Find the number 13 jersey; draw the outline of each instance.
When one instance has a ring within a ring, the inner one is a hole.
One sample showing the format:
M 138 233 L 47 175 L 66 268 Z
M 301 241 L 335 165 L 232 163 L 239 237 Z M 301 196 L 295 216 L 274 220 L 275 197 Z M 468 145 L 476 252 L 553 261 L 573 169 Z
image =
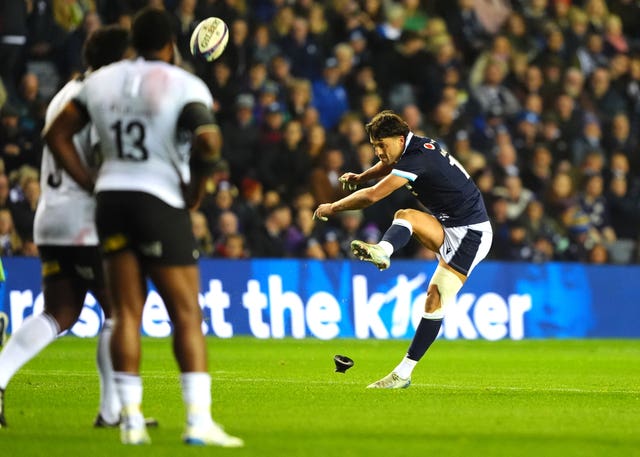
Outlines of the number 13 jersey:
M 86 110 L 98 133 L 102 162 L 95 187 L 96 192 L 112 190 L 141 191 L 156 196 L 172 206 L 182 209 L 185 205 L 181 186 L 190 181 L 189 160 L 192 134 L 179 128 L 178 121 L 184 107 L 190 103 L 202 103 L 210 109 L 213 105 L 212 97 L 205 83 L 195 76 L 171 64 L 139 58 L 115 63 L 94 72 L 86 81 L 84 86 L 75 99 L 76 103 Z

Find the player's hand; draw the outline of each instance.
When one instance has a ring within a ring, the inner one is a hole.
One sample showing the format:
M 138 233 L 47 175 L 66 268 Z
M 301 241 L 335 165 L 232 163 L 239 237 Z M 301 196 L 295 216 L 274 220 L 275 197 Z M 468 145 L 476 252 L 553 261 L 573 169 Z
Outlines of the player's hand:
M 321 204 L 315 211 L 313 215 L 313 220 L 327 221 L 329 216 L 333 213 L 330 202 L 325 204 Z
M 339 177 L 339 182 L 342 183 L 343 190 L 353 191 L 357 190 L 358 174 L 350 172 L 348 172 Z

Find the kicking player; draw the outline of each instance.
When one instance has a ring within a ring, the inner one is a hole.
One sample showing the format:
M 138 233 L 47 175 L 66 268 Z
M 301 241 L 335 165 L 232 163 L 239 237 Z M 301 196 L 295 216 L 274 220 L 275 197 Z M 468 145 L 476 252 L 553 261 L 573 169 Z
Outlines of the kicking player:
M 200 281 L 197 263 L 198 250 L 191 229 L 189 209 L 197 207 L 204 194 L 206 179 L 213 173 L 220 156 L 220 136 L 212 111 L 213 101 L 207 86 L 200 79 L 173 65 L 174 50 L 171 20 L 165 11 L 146 7 L 135 16 L 132 26 L 132 43 L 140 58 L 135 60 L 121 61 L 92 74 L 74 100 L 66 106 L 45 135 L 47 143 L 68 173 L 84 188 L 97 194 L 96 223 L 104 256 L 107 285 L 113 299 L 115 319 L 111 347 L 117 390 L 122 406 L 121 441 L 126 444 L 144 444 L 150 442 L 141 411 L 143 389 L 139 371 L 141 352 L 140 328 L 143 308 L 147 294 L 146 279 L 152 280 L 163 300 L 173 324 L 173 348 L 181 373 L 182 392 L 187 414 L 183 439 L 187 444 L 233 447 L 243 446 L 243 440 L 226 433 L 211 417 L 211 379 L 208 371 L 205 339 L 201 329 L 202 315 L 198 300 Z M 80 159 L 71 138 L 90 121 L 97 129 L 103 161 L 96 180 Z
M 487 213 L 479 190 L 459 162 L 432 139 L 414 135 L 404 120 L 392 111 L 381 111 L 365 126 L 373 148 L 380 161 L 361 174 L 347 173 L 340 178 L 344 185 L 352 190 L 360 183 L 373 179 L 383 178 L 374 186 L 361 189 L 338 201 L 319 205 L 314 214 L 316 218 L 323 220 L 337 212 L 364 208 L 386 197 L 402 186 L 406 186 L 429 213 L 413 209 L 401 209 L 396 212 L 392 223 L 378 244 L 370 244 L 355 239 L 351 244 L 352 253 L 360 259 L 374 263 L 381 270 L 388 268 L 393 253 L 407 244 L 412 236 L 437 255 L 439 262 L 428 287 L 424 313 L 405 357 L 391 373 L 367 387 L 372 388 L 406 388 L 411 384 L 411 372 L 438 335 L 447 306 L 451 304 L 474 267 L 488 254 L 492 241 L 492 231 Z
M 34 236 L 41 257 L 44 301 L 44 310 L 40 315 L 31 316 L 16 330 L 0 355 L 0 427 L 6 427 L 3 398 L 5 389 L 10 380 L 19 369 L 76 322 L 82 310 L 87 292 L 91 292 L 101 305 L 105 315 L 105 321 L 99 334 L 97 350 L 97 363 L 100 381 L 100 401 L 99 412 L 94 423 L 95 427 L 113 427 L 119 424 L 120 404 L 115 388 L 109 345 L 112 329 L 111 309 L 104 285 L 97 233 L 94 222 L 95 198 L 76 184 L 57 164 L 46 145 L 43 150 L 40 179 L 42 192 L 34 220 Z M 129 47 L 129 33 L 125 28 L 109 26 L 97 30 L 89 37 L 83 50 L 83 57 L 90 71 L 121 59 Z M 79 91 L 85 80 L 85 74 L 67 83 L 51 101 L 46 112 L 46 121 L 50 123 L 55 116 Z M 90 127 L 88 126 L 74 137 L 74 141 L 83 161 L 90 163 L 93 151 Z

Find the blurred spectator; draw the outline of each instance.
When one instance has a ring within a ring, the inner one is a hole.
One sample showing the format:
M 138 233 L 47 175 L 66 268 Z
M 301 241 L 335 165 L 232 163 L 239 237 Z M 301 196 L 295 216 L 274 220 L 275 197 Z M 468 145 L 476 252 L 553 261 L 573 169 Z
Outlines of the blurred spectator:
M 213 239 L 205 215 L 199 211 L 190 211 L 192 229 L 196 242 L 200 257 L 210 257 L 213 255 L 214 251 Z
M 605 31 L 606 19 L 608 17 L 609 13 L 608 7 L 605 0 L 585 0 L 583 6 L 589 20 L 589 29 L 595 33 L 601 34 Z
M 347 112 L 341 119 L 338 125 L 337 135 L 335 137 L 335 141 L 339 146 L 343 154 L 344 160 L 343 168 L 346 170 L 354 170 L 359 167 L 358 156 L 358 148 L 361 143 L 368 142 L 369 139 L 366 133 L 364 124 L 359 115 L 352 112 Z
M 29 32 L 27 22 L 27 18 L 30 11 L 31 3 L 27 1 L 2 1 L 0 5 L 0 45 L 0 79 L 4 84 L 9 100 L 13 100 L 17 95 L 17 90 L 18 82 L 25 70 L 25 49 Z
M 565 236 L 565 232 L 559 223 L 545 214 L 545 209 L 543 203 L 539 200 L 532 200 L 529 203 L 523 215 L 522 220 L 527 232 L 527 238 L 535 244 L 533 245 L 540 245 L 536 249 L 540 249 L 545 253 L 547 247 L 545 243 L 539 243 L 540 240 L 546 240 L 551 246 L 551 258 L 553 258 L 554 252 L 561 252 L 566 249 L 568 245 L 568 241 Z
M 81 25 L 75 28 L 67 35 L 62 48 L 61 57 L 58 61 L 58 71 L 62 81 L 66 81 L 86 70 L 85 64 L 82 60 L 82 49 L 87 38 L 90 34 L 102 25 L 102 21 L 99 15 L 93 10 L 88 10 L 82 17 Z M 64 2 L 67 0 L 60 0 L 59 1 Z
M 238 189 L 231 183 L 227 181 L 221 181 L 217 187 L 214 194 L 208 194 L 204 197 L 200 206 L 200 211 L 205 215 L 214 240 L 219 234 L 215 231 L 219 225 L 219 218 L 225 211 L 229 211 L 237 207 L 236 199 L 238 198 Z
M 623 33 L 623 26 L 621 18 L 614 14 L 610 14 L 605 18 L 604 31 L 604 53 L 610 57 L 618 53 L 626 54 L 629 50 L 629 44 Z
M 565 211 L 577 203 L 577 198 L 576 193 L 571 175 L 566 172 L 558 172 L 553 177 L 546 195 L 544 199 L 544 205 L 548 215 L 557 221 L 560 222 Z
M 38 139 L 39 135 L 36 131 L 29 134 L 21 128 L 19 111 L 9 104 L 5 104 L 0 113 L 0 156 L 4 163 L 6 173 L 10 174 L 14 171 L 25 165 L 35 168 L 39 167 L 40 157 L 39 142 L 34 143 L 34 134 Z
M 521 174 L 524 187 L 532 191 L 536 198 L 543 198 L 553 175 L 553 157 L 548 147 L 544 144 L 537 144 L 533 150 L 533 154 L 527 165 L 523 170 Z
M 197 0 L 179 0 L 177 7 L 171 14 L 173 22 L 174 34 L 177 48 L 183 60 L 190 62 L 193 66 L 198 60 L 191 54 L 190 47 L 190 43 L 191 35 L 195 28 L 199 24 L 199 19 L 196 15 L 196 8 Z
M 57 91 L 60 85 L 60 76 L 56 64 L 67 33 L 56 23 L 53 17 L 52 5 L 50 0 L 35 0 L 28 18 L 28 25 L 29 33 L 27 47 L 27 53 L 29 61 L 29 71 L 34 72 L 41 82 L 41 93 L 45 99 L 50 99 Z
M 58 25 L 64 30 L 68 32 L 72 32 L 81 26 L 86 15 L 96 11 L 94 0 L 53 0 L 53 16 Z
M 8 209 L 0 209 L 0 255 L 4 257 L 6 256 L 21 255 L 23 243 L 14 226 L 12 214 Z
M 229 63 L 229 65 L 233 72 L 233 76 L 241 80 L 246 76 L 251 60 L 252 45 L 250 40 L 249 27 L 247 20 L 241 17 L 236 17 L 227 22 L 229 29 L 229 41 L 224 52 L 225 58 Z
M 608 59 L 604 52 L 604 42 L 602 37 L 599 33 L 591 32 L 587 34 L 585 44 L 577 48 L 575 55 L 574 64 L 579 68 L 584 75 L 589 76 L 599 67 L 606 67 L 608 64 Z
M 30 136 L 34 149 L 41 150 L 40 134 L 44 126 L 44 116 L 46 111 L 47 103 L 40 94 L 40 83 L 38 77 L 34 73 L 26 72 L 21 79 L 18 97 L 15 102 L 15 106 L 20 114 L 20 128 L 26 135 Z M 38 158 L 41 153 L 38 152 Z
M 523 15 L 517 12 L 512 12 L 507 19 L 505 26 L 506 35 L 514 49 L 514 50 L 527 56 L 528 60 L 532 60 L 538 54 L 538 42 L 528 29 L 528 25 Z
M 592 113 L 587 113 L 585 116 L 584 122 L 581 134 L 575 139 L 571 147 L 571 161 L 573 166 L 578 167 L 584 160 L 587 154 L 592 152 L 596 152 L 600 154 L 604 157 L 604 150 L 602 144 L 602 130 L 600 120 Z
M 608 244 L 616 241 L 616 234 L 611 225 L 609 205 L 603 194 L 604 190 L 604 180 L 600 174 L 594 174 L 586 177 L 579 195 L 579 205 L 580 209 L 589 219 L 592 236 L 602 243 Z
M 493 172 L 495 179 L 497 185 L 504 185 L 505 181 L 508 176 L 518 176 L 520 172 L 519 160 L 517 151 L 510 140 L 498 145 L 493 166 Z
M 498 60 L 492 60 L 487 63 L 481 83 L 476 87 L 472 89 L 472 97 L 478 111 L 479 115 L 485 118 L 500 118 L 503 122 L 513 118 L 516 114 L 520 112 L 520 105 L 518 101 L 511 91 L 503 84 L 507 69 L 506 64 Z
M 302 126 L 299 120 L 291 120 L 284 126 L 283 137 L 279 142 L 271 147 L 265 147 L 259 157 L 259 174 L 263 183 L 267 189 L 276 190 L 282 197 L 285 202 L 290 203 L 297 192 L 309 183 L 309 177 L 312 169 L 311 160 L 304 146 Z
M 588 82 L 587 93 L 588 101 L 583 102 L 588 106 L 592 106 L 594 111 L 601 123 L 609 128 L 612 118 L 617 114 L 624 111 L 625 107 L 625 103 L 622 97 L 615 89 L 611 87 L 609 69 L 604 67 L 596 67 L 590 76 Z
M 339 231 L 337 231 L 338 241 L 343 258 L 355 258 L 351 250 L 351 242 L 357 239 L 373 244 L 379 242 L 382 234 L 378 228 L 373 224 L 365 222 L 364 215 L 362 210 L 342 211 L 339 216 Z
M 504 190 L 502 190 L 507 200 L 507 218 L 510 220 L 520 219 L 526 208 L 533 199 L 534 195 L 531 190 L 523 187 L 521 178 L 515 175 L 505 177 Z M 496 192 L 500 191 L 497 187 L 495 191 Z
M 219 215 L 213 236 L 214 251 L 215 255 L 221 256 L 225 256 L 224 249 L 227 237 L 240 233 L 240 225 L 239 218 L 234 211 L 226 210 Z
M 379 85 L 379 93 L 385 95 L 386 106 L 398 112 L 408 104 L 415 103 L 422 105 L 435 102 L 437 98 L 431 93 L 430 89 L 434 81 L 429 70 L 434 63 L 432 57 L 426 52 L 424 40 L 416 32 L 404 31 L 395 46 L 390 47 L 387 52 L 374 55 L 376 81 Z M 415 71 L 416 68 L 424 68 L 426 71 Z
M 221 57 L 211 65 L 207 66 L 206 71 L 211 73 L 204 73 L 202 77 L 214 96 L 214 110 L 216 114 L 216 119 L 220 126 L 233 121 L 237 107 L 235 103 L 238 98 L 241 89 L 237 79 L 233 75 L 232 71 L 227 60 Z
M 293 19 L 289 32 L 281 40 L 279 44 L 284 54 L 287 55 L 291 62 L 291 73 L 296 77 L 308 79 L 312 81 L 320 77 L 325 56 L 321 46 L 310 32 L 308 19 L 304 17 L 298 16 Z
M 573 56 L 577 51 L 586 41 L 588 26 L 588 16 L 582 9 L 577 6 L 571 6 L 568 16 L 569 24 L 568 29 L 564 29 L 565 37 L 565 41 L 567 48 L 567 52 L 569 56 Z
M 247 238 L 249 244 L 250 256 L 257 258 L 278 258 L 289 257 L 290 253 L 287 252 L 284 240 L 285 234 L 292 222 L 291 210 L 287 205 L 280 204 L 268 209 L 262 224 L 250 233 Z
M 269 26 L 263 22 L 256 25 L 253 33 L 251 49 L 251 60 L 255 62 L 261 62 L 265 64 L 271 62 L 273 58 L 281 53 L 280 47 L 272 41 Z
M 23 198 L 12 203 L 11 210 L 16 230 L 23 241 L 29 240 L 33 240 L 33 223 L 36 209 L 40 196 L 41 191 L 38 174 L 35 170 L 28 171 L 27 169 L 23 169 L 24 171 L 18 175 L 18 185 Z
M 619 152 L 625 155 L 629 161 L 637 160 L 639 143 L 637 136 L 632 134 L 629 119 L 625 112 L 619 112 L 612 117 L 610 129 L 607 129 L 602 140 L 602 144 L 608 158 L 609 158 L 615 153 Z
M 288 91 L 296 78 L 291 74 L 291 63 L 288 57 L 282 54 L 277 54 L 269 62 L 269 66 L 268 66 L 270 78 L 277 84 L 279 88 L 284 88 L 285 91 Z M 279 97 L 279 101 L 286 102 L 287 96 L 290 94 L 286 93 Z
M 608 251 L 605 245 L 598 243 L 591 248 L 588 253 L 588 263 L 593 264 L 605 264 L 609 262 L 609 256 Z
M 505 260 L 509 257 L 510 233 L 510 229 L 507 209 L 508 205 L 507 199 L 503 196 L 497 195 L 492 200 L 491 206 L 489 208 L 492 228 L 494 236 L 493 240 L 492 248 L 489 254 L 490 258 L 501 260 Z
M 314 168 L 322 165 L 324 160 L 325 153 L 327 149 L 327 135 L 326 130 L 321 124 L 316 124 L 311 126 L 306 137 L 308 151 L 312 164 Z
M 526 227 L 522 221 L 518 219 L 509 221 L 508 226 L 508 231 L 509 235 L 508 242 L 506 249 L 506 255 L 504 260 L 515 261 L 531 261 L 533 256 L 533 247 L 527 237 Z
M 630 181 L 626 174 L 614 174 L 609 184 L 609 190 L 606 196 L 609 207 L 611 218 L 611 225 L 618 238 L 616 242 L 610 247 L 612 251 L 612 260 L 616 263 L 629 263 L 635 258 L 638 248 L 638 241 L 640 238 L 640 187 L 637 182 Z
M 290 81 L 288 88 L 288 94 L 286 102 L 287 104 L 287 109 L 293 118 L 301 118 L 308 107 L 311 105 L 312 95 L 311 83 L 305 79 L 295 78 Z
M 264 191 L 261 182 L 249 177 L 244 177 L 241 182 L 240 189 L 240 194 L 235 211 L 239 218 L 239 222 L 242 233 L 247 234 L 252 233 L 259 225 L 264 215 L 263 213 Z
M 489 43 L 490 35 L 479 19 L 474 8 L 474 0 L 457 0 L 457 8 L 451 8 L 451 14 L 446 17 L 448 28 L 452 33 L 457 47 L 461 52 L 464 57 L 464 61 L 468 64 L 474 61 L 479 54 Z
M 521 161 L 525 162 L 531 159 L 533 152 L 539 140 L 541 140 L 540 133 L 541 126 L 540 123 L 540 116 L 535 112 L 527 110 L 522 112 L 518 117 L 516 124 L 513 142 L 515 148 Z
M 254 97 L 249 94 L 241 94 L 236 98 L 235 105 L 235 114 L 232 120 L 222 125 L 223 142 L 222 155 L 228 162 L 230 169 L 232 179 L 236 185 L 240 185 L 240 181 L 245 177 L 250 177 L 255 174 L 256 161 L 259 144 L 259 128 L 254 119 L 253 112 L 255 105 Z
M 226 236 L 221 247 L 219 251 L 219 256 L 229 259 L 244 259 L 250 257 L 247 251 L 246 242 L 246 238 L 243 234 L 237 233 Z
M 0 175 L 0 209 L 8 209 L 11 202 L 10 199 L 10 186 L 9 179 L 3 171 Z
M 312 193 L 318 204 L 335 201 L 346 195 L 346 192 L 342 189 L 342 185 L 338 180 L 341 175 L 347 171 L 344 167 L 344 157 L 342 152 L 339 148 L 332 146 L 327 149 L 324 155 L 323 165 L 314 167 L 311 173 L 310 180 L 310 186 Z
M 254 113 L 259 124 L 264 125 L 266 119 L 266 115 L 269 110 L 274 111 L 273 107 L 278 107 L 280 112 L 284 115 L 286 110 L 285 106 L 280 103 L 280 89 L 281 89 L 277 83 L 268 79 L 264 81 L 264 82 L 257 95 L 257 104 Z M 285 118 L 282 119 L 284 122 Z
M 349 107 L 347 95 L 345 88 L 341 81 L 341 77 L 337 59 L 334 57 L 329 57 L 325 63 L 321 78 L 314 80 L 312 84 L 313 102 L 314 107 L 318 110 L 321 124 L 328 130 L 334 129 L 337 125 L 342 115 L 348 111 Z
M 294 256 L 303 258 L 324 259 L 325 254 L 321 244 L 322 234 L 322 229 L 317 226 L 313 214 L 314 209 L 303 207 L 295 210 L 295 222 L 286 230 L 285 241 L 288 251 Z

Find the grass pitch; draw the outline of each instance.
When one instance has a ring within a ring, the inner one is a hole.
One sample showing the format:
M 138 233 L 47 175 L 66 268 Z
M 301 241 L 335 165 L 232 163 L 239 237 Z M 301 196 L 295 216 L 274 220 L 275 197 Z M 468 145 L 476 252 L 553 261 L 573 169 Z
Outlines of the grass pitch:
M 403 356 L 409 341 L 309 340 L 208 339 L 213 377 L 214 415 L 230 432 L 246 440 L 245 449 L 189 448 L 180 442 L 184 414 L 180 394 L 177 369 L 171 354 L 170 340 L 144 339 L 143 357 L 144 412 L 161 420 L 160 429 L 150 429 L 152 446 L 132 447 L 119 445 L 118 430 L 96 430 L 90 427 L 97 410 L 98 381 L 94 366 L 95 340 L 63 337 L 22 369 L 9 384 L 6 395 L 7 429 L 0 430 L 0 456 L 144 456 L 149 457 L 211 455 L 248 456 L 370 457 L 379 456 L 581 456 L 640 456 L 640 340 L 616 340 L 438 341 L 413 373 L 413 384 L 408 390 L 390 391 L 367 390 L 364 386 L 388 373 Z M 352 357 L 356 365 L 345 374 L 335 373 L 332 357 L 337 353 Z

